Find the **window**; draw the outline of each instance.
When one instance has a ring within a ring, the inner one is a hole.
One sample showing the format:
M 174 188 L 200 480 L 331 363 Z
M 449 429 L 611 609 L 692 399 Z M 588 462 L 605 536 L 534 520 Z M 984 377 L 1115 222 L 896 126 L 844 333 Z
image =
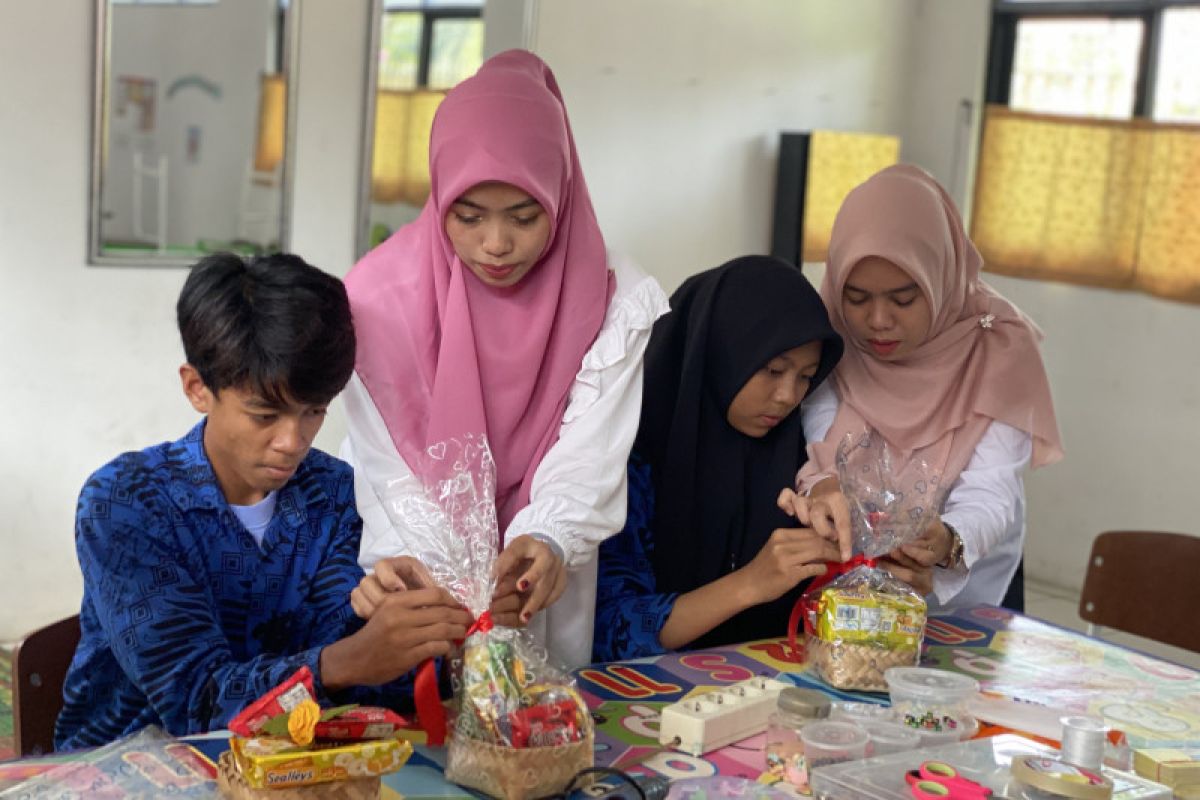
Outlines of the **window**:
M 1139 19 L 1022 19 L 1017 22 L 1016 38 L 1008 107 L 1018 110 L 1118 118 L 1129 118 L 1133 112 L 1139 56 L 1145 24 Z
M 379 43 L 374 104 L 374 129 L 366 169 L 366 211 L 360 218 L 359 253 L 377 245 L 393 231 L 417 217 L 429 193 L 428 140 L 434 115 L 446 91 L 474 73 L 483 62 L 483 39 L 482 0 L 385 0 L 379 27 Z
M 1200 7 L 1166 9 L 1162 15 L 1160 50 L 1160 58 L 1154 90 L 1153 116 L 1155 120 L 1200 122 Z
M 472 74 L 482 64 L 483 40 L 482 0 L 452 3 L 448 2 L 405 0 L 389 0 L 385 3 L 380 38 L 378 88 L 391 90 L 448 89 Z
M 1200 232 L 1194 221 L 1200 212 L 1200 81 L 1200 0 L 996 0 L 994 7 L 986 91 L 989 105 L 985 114 L 972 219 L 972 235 L 990 271 L 1019 276 L 1146 291 L 1174 299 L 1200 303 Z

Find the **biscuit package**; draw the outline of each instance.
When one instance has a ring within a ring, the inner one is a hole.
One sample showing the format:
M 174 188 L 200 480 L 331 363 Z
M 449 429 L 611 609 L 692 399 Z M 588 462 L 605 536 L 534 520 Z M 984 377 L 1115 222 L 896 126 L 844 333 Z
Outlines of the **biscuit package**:
M 914 666 L 918 663 L 926 620 L 927 604 L 917 592 L 876 565 L 874 560 L 919 537 L 929 523 L 935 519 L 943 496 L 938 475 L 932 473 L 922 461 L 910 462 L 898 475 L 893 471 L 887 446 L 878 433 L 868 432 L 856 438 L 849 437 L 838 446 L 837 467 L 842 491 L 849 502 L 857 554 L 841 573 L 832 567 L 828 582 L 815 582 L 802 599 L 805 621 L 806 657 L 819 677 L 837 689 L 887 691 L 884 671 L 893 666 Z
M 431 577 L 463 604 L 476 619 L 460 649 L 449 662 L 453 692 L 453 727 L 448 739 L 446 774 L 450 780 L 500 798 L 540 797 L 560 792 L 580 770 L 593 766 L 593 725 L 588 709 L 568 672 L 551 661 L 546 651 L 526 631 L 494 625 L 489 610 L 497 582 L 494 567 L 499 550 L 495 495 L 495 467 L 485 438 L 467 436 L 429 447 L 419 472 L 426 477 L 420 485 L 411 475 L 387 487 L 383 500 L 390 519 L 404 534 L 411 553 L 425 565 Z M 438 704 L 422 703 L 419 677 L 416 702 L 431 743 L 436 743 Z
M 292 788 L 378 777 L 399 769 L 411 755 L 413 746 L 399 735 L 410 723 L 389 709 L 354 705 L 321 708 L 315 699 L 313 675 L 307 666 L 303 666 L 278 685 L 249 705 L 231 721 L 230 757 L 227 761 L 225 781 L 234 776 L 247 790 Z

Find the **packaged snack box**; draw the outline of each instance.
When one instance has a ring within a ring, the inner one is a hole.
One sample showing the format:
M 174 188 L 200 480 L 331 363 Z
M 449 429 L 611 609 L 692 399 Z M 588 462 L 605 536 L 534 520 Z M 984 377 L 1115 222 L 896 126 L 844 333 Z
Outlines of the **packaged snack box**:
M 1191 787 L 1195 796 L 1200 797 L 1200 748 L 1154 748 L 1137 750 L 1134 754 L 1134 769 L 1141 776 L 1172 787 L 1177 790 L 1184 787 Z M 1178 790 L 1175 795 L 1180 796 Z
M 406 740 L 395 738 L 339 744 L 296 745 L 291 739 L 280 737 L 258 737 L 247 739 L 235 737 L 230 741 L 233 758 L 246 784 L 255 789 L 303 786 L 352 778 L 375 777 L 394 772 L 404 765 L 412 754 L 412 745 Z

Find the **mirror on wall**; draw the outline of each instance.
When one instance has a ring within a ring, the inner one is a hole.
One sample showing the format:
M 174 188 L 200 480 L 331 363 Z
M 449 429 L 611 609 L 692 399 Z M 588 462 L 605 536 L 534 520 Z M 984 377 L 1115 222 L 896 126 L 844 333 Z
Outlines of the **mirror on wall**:
M 483 0 L 377 0 L 373 3 L 367 107 L 359 208 L 358 255 L 367 252 L 399 227 L 417 218 L 429 193 L 428 138 L 434 114 L 447 90 L 474 73 L 483 61 L 484 41 Z
M 95 264 L 134 265 L 187 265 L 205 254 L 225 250 L 248 254 L 286 249 L 293 111 L 287 100 L 294 71 L 297 2 L 287 0 L 97 0 L 95 84 L 89 261 Z

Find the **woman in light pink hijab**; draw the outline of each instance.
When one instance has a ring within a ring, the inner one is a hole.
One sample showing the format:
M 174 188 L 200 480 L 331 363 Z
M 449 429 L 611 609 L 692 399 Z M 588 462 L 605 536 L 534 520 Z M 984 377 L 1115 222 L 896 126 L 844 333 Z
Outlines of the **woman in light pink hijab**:
M 930 593 L 931 608 L 983 603 L 1021 606 L 1020 596 L 1005 596 L 1021 562 L 1025 528 L 1022 470 L 1058 461 L 1063 454 L 1048 382 L 1039 349 L 1040 331 L 1024 314 L 980 279 L 981 257 L 967 236 L 952 200 L 934 179 L 915 166 L 899 165 L 881 171 L 849 193 L 835 221 L 822 293 L 835 328 L 847 341 L 846 353 L 834 374 L 833 387 L 808 400 L 810 459 L 799 475 L 800 492 L 812 492 L 797 510 L 819 529 L 848 525 L 848 513 L 832 476 L 837 445 L 846 436 L 872 428 L 882 434 L 892 451 L 894 469 L 921 459 L 950 487 L 940 515 L 919 541 L 893 553 L 889 567 L 897 576 Z
M 358 337 L 356 375 L 346 394 L 350 436 L 343 452 L 356 466 L 356 492 L 365 527 L 360 561 L 375 572 L 375 589 L 396 588 L 399 581 L 416 582 L 412 561 L 379 559 L 411 555 L 391 496 L 428 446 L 464 434 L 486 434 L 497 468 L 497 511 L 504 548 L 498 564 L 509 603 L 495 606 L 523 623 L 558 599 L 568 586 L 568 569 L 584 573 L 559 625 L 542 619 L 540 625 L 570 629 L 560 657 L 582 663 L 590 652 L 596 545 L 624 525 L 625 464 L 636 428 L 640 401 L 641 359 L 652 322 L 667 306 L 659 286 L 629 262 L 607 251 L 587 190 L 561 94 L 549 68 L 532 53 L 511 50 L 487 61 L 475 76 L 454 87 L 437 110 L 430 138 L 431 193 L 421 215 L 363 258 L 346 278 Z

